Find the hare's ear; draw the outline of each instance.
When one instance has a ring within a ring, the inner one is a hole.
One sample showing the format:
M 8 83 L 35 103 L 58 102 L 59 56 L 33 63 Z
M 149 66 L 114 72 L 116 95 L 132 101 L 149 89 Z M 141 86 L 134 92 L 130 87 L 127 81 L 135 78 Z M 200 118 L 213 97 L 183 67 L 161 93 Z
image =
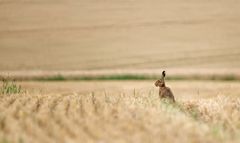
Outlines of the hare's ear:
M 166 74 L 165 75 L 165 71 L 163 71 L 162 74 L 162 78 L 164 78 Z

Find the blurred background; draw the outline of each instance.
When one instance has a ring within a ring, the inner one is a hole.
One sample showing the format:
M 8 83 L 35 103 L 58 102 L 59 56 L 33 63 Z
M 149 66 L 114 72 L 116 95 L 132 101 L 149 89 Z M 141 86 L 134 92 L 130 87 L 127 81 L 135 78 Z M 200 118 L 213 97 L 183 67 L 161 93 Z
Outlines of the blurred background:
M 75 0 L 0 0 L 0 71 L 58 71 L 101 70 L 128 69 L 140 71 L 144 69 L 152 70 L 157 69 L 184 69 L 199 71 L 210 70 L 214 73 L 220 70 L 234 71 L 238 74 L 240 63 L 240 18 L 240 1 L 236 0 L 170 0 Z
M 161 142 L 168 143 L 240 143 L 240 23 L 240 0 L 0 0 L 0 143 L 107 143 L 117 142 L 126 143 L 157 143 Z M 154 82 L 161 77 L 162 70 L 166 70 L 166 86 L 170 87 L 177 103 L 163 102 L 159 99 L 159 88 L 154 86 Z

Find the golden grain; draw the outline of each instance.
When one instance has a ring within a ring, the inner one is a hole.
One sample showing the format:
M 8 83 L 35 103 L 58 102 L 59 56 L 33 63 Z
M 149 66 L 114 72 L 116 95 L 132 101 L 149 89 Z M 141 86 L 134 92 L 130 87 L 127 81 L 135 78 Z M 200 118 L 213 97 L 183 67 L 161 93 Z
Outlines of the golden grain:
M 208 95 L 214 91 L 208 91 L 202 95 L 201 92 L 207 89 L 213 82 L 207 82 L 203 84 L 196 82 L 191 83 L 191 87 L 186 91 L 184 86 L 184 82 L 170 82 L 175 88 L 177 103 L 173 104 L 159 101 L 157 91 L 152 88 L 145 87 L 119 91 L 117 90 L 105 89 L 101 91 L 93 91 L 83 94 L 74 92 L 72 93 L 55 93 L 37 94 L 36 92 L 17 95 L 1 95 L 0 106 L 0 136 L 2 141 L 15 142 L 23 141 L 24 143 L 41 142 L 131 142 L 159 142 L 161 141 L 168 142 L 239 142 L 240 124 L 240 98 L 235 95 L 240 92 L 238 83 L 216 83 L 217 86 L 211 90 L 214 90 L 226 87 L 230 84 L 236 93 L 226 95 L 224 91 L 220 94 Z M 204 85 L 200 89 L 200 95 L 186 98 L 185 93 L 195 89 L 199 85 Z M 136 84 L 136 87 L 140 85 Z

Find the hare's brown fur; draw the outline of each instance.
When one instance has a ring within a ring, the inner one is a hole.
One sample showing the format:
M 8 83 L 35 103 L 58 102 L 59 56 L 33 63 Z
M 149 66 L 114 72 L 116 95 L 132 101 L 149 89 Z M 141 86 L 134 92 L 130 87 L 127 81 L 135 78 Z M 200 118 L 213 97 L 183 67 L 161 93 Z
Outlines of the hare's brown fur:
M 156 81 L 155 84 L 156 87 L 159 87 L 159 95 L 160 99 L 169 99 L 174 102 L 175 102 L 175 99 L 173 94 L 170 88 L 168 87 L 166 87 L 164 79 L 165 77 L 165 71 L 163 71 L 162 74 L 162 78 Z

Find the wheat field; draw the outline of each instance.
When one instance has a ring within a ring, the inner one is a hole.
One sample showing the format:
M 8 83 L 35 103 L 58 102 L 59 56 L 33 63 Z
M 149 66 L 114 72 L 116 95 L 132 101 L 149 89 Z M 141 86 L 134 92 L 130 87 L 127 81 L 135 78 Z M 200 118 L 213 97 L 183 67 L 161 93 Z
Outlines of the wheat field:
M 240 8 L 240 1 L 234 0 L 101 0 L 0 0 L 0 79 L 18 80 L 15 82 L 23 88 L 13 86 L 17 94 L 6 94 L 11 88 L 0 90 L 0 143 L 116 143 L 157 143 L 161 142 L 168 143 L 240 143 L 240 137 L 240 50 Z M 166 84 L 173 90 L 177 103 L 173 104 L 166 101 L 160 101 L 158 97 L 158 90 L 151 80 L 160 77 L 162 70 L 166 70 L 168 79 L 173 79 Z M 119 78 L 126 81 L 113 81 Z
M 196 0 L 192 1 L 186 0 L 120 0 L 116 1 L 108 0 L 101 1 L 97 0 L 0 0 L 0 71 L 23 70 L 86 70 L 111 69 L 136 69 L 187 68 L 228 69 L 239 68 L 240 54 L 240 44 L 239 40 L 240 30 L 240 8 L 240 3 L 236 0 Z
M 165 101 L 160 101 L 158 97 L 158 90 L 154 87 L 152 81 L 127 81 L 123 82 L 117 81 L 109 81 L 103 82 L 99 81 L 97 82 L 45 82 L 41 83 L 37 82 L 24 82 L 20 83 L 27 91 L 21 94 L 5 95 L 0 95 L 0 143 L 55 143 L 96 142 L 161 142 L 172 143 L 177 142 L 214 143 L 228 142 L 231 143 L 237 143 L 240 139 L 240 99 L 238 95 L 240 94 L 240 86 L 239 82 L 183 81 L 170 81 L 169 85 L 175 93 L 177 104 L 172 104 Z

